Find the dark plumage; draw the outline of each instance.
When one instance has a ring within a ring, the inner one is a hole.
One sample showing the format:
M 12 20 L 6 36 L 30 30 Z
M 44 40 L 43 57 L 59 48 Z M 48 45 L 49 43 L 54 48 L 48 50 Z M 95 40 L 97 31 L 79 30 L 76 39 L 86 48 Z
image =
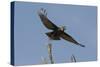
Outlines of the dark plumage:
M 41 20 L 45 27 L 53 31 L 51 32 L 46 33 L 46 34 L 50 39 L 55 40 L 60 40 L 62 38 L 68 41 L 77 45 L 80 45 L 81 47 L 85 47 L 85 46 L 79 43 L 73 38 L 68 34 L 64 32 L 65 28 L 63 27 L 61 28 L 57 26 L 51 21 L 48 19 L 47 14 L 45 9 L 41 8 L 40 12 L 39 10 L 38 13 L 38 14 Z

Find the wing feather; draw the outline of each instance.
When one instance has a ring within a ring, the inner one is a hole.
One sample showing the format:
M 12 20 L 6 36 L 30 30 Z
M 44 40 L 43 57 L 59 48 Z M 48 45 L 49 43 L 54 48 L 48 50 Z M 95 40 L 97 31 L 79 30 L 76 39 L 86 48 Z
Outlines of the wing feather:
M 47 28 L 53 30 L 57 30 L 59 28 L 54 24 L 52 22 L 52 20 L 51 22 L 43 12 L 39 11 L 38 14 L 41 20 L 45 26 Z
M 85 46 L 79 43 L 73 38 L 68 34 L 62 31 L 60 37 L 68 41 L 77 45 L 79 45 L 83 47 L 85 47 Z

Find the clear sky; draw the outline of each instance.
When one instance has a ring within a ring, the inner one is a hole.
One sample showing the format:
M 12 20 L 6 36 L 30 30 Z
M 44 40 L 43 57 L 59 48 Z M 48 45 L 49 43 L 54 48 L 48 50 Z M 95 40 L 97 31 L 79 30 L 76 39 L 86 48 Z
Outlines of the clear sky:
M 42 8 L 46 9 L 47 11 L 48 18 L 55 24 L 58 26 L 66 26 L 66 28 L 65 32 L 69 34 L 80 43 L 86 46 L 85 48 L 81 47 L 69 42 L 62 39 L 58 41 L 54 41 L 52 42 L 53 50 L 53 57 L 55 61 L 55 63 L 60 63 L 65 62 L 63 63 L 70 62 L 71 62 L 70 57 L 71 59 L 72 54 L 75 55 L 76 59 L 78 62 L 83 61 L 93 61 L 97 59 L 97 7 L 95 6 L 89 6 L 71 5 L 64 5 L 52 4 L 40 3 L 22 2 L 16 2 L 15 5 L 15 21 L 14 23 L 15 27 L 14 31 L 15 37 L 14 42 L 15 40 L 15 65 L 23 65 L 36 64 L 40 64 L 43 62 L 41 58 L 42 57 L 49 59 L 48 54 L 47 48 L 48 42 L 48 37 L 44 34 L 52 30 L 48 30 L 42 23 L 37 13 L 37 11 L 41 9 Z

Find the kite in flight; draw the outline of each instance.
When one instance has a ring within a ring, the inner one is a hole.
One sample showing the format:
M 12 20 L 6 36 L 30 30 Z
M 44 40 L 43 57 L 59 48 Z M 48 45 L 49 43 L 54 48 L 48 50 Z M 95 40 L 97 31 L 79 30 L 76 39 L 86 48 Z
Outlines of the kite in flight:
M 65 26 L 61 27 L 56 26 L 52 21 L 48 19 L 47 14 L 45 9 L 41 8 L 38 12 L 38 14 L 41 20 L 45 27 L 49 29 L 50 30 L 52 30 L 52 32 L 49 32 L 45 34 L 51 39 L 54 40 L 60 40 L 61 38 L 75 44 L 81 46 L 81 47 L 85 47 L 85 46 L 79 43 L 72 37 L 68 34 L 64 32 L 65 28 Z

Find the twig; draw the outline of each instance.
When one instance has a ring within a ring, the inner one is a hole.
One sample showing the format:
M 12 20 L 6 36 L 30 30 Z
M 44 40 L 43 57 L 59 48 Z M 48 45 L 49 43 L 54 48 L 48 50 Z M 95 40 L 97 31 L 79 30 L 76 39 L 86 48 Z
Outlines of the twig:
M 44 64 L 48 64 L 48 62 L 46 58 L 42 57 L 41 57 L 43 65 Z
M 74 55 L 71 56 L 71 61 L 74 62 L 76 62 L 76 59 Z

